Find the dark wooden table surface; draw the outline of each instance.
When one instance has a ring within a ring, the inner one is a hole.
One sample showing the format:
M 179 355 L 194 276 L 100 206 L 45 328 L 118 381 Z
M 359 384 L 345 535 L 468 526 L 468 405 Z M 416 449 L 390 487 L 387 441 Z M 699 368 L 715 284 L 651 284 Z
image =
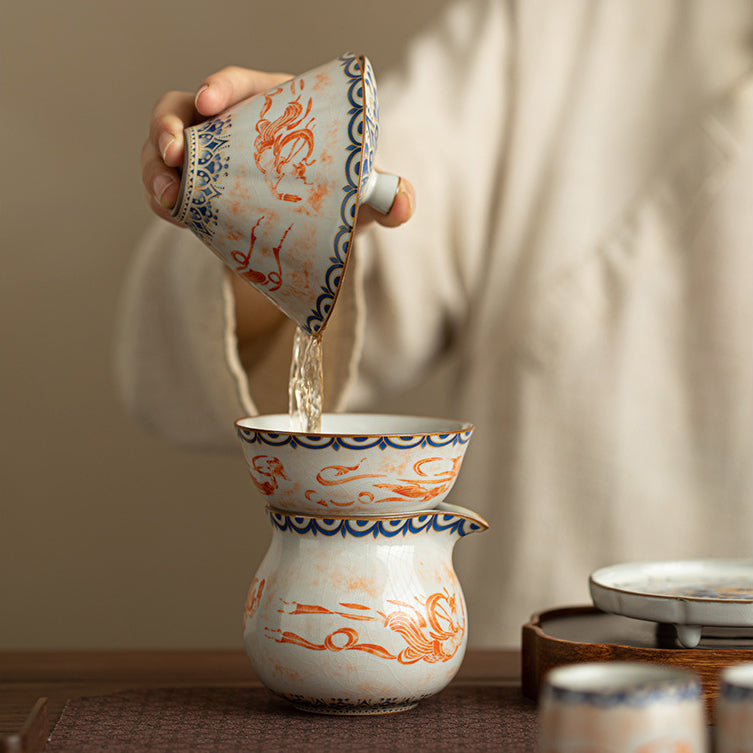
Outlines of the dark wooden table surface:
M 124 690 L 169 687 L 259 687 L 260 683 L 254 676 L 245 653 L 241 650 L 93 650 L 89 651 L 0 651 L 0 753 L 37 753 L 43 749 L 48 736 L 61 714 L 67 700 L 85 696 L 97 696 Z M 469 650 L 454 683 L 514 686 L 520 685 L 520 656 L 518 651 L 507 650 L 491 651 Z

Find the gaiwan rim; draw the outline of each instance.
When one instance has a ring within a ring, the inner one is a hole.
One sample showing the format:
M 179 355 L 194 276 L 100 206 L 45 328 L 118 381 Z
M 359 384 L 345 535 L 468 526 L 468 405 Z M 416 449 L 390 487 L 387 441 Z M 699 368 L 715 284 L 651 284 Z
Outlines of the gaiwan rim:
M 473 423 L 453 419 L 397 414 L 359 413 L 322 413 L 322 421 L 342 420 L 347 423 L 360 421 L 377 421 L 382 425 L 392 421 L 405 423 L 404 429 L 368 431 L 354 430 L 313 432 L 290 429 L 290 416 L 286 413 L 278 413 L 243 417 L 236 420 L 235 425 L 238 430 L 247 430 L 281 435 L 327 437 L 364 437 L 375 438 L 379 437 L 430 436 L 458 434 L 475 430 Z M 429 428 L 417 430 L 415 424 L 427 423 Z M 269 422 L 279 422 L 279 425 L 274 425 Z

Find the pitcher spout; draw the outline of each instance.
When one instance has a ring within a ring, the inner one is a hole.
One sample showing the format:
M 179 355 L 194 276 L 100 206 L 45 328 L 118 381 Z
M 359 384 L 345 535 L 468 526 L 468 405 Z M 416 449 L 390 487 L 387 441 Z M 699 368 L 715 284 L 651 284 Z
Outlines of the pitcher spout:
M 472 533 L 487 530 L 489 526 L 488 522 L 478 514 L 466 508 L 443 502 L 435 508 L 435 512 L 440 513 L 438 522 L 444 527 L 454 527 L 459 538 Z

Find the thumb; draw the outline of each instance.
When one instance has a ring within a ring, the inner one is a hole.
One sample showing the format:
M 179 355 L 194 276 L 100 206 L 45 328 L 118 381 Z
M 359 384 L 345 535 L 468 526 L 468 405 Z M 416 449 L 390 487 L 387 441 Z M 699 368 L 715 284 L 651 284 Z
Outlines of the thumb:
M 387 227 L 397 227 L 408 221 L 413 216 L 415 205 L 415 190 L 412 184 L 404 178 L 400 178 L 395 199 L 389 211 L 384 215 L 365 203 L 359 207 L 358 224 L 358 229 L 362 230 L 375 223 Z

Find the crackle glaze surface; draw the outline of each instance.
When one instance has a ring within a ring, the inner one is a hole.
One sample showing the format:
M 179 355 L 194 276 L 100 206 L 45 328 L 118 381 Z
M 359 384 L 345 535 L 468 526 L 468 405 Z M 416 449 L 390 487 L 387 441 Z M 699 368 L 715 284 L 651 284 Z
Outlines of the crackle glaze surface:
M 307 711 L 336 714 L 384 713 L 406 709 L 445 687 L 456 673 L 464 656 L 467 640 L 467 620 L 464 596 L 452 566 L 452 548 L 459 537 L 486 529 L 486 523 L 468 510 L 445 504 L 437 510 L 407 514 L 394 518 L 379 516 L 364 518 L 309 516 L 268 509 L 273 531 L 272 543 L 251 584 L 244 614 L 244 642 L 255 673 L 267 687 Z
M 316 514 L 330 512 L 352 515 L 386 514 L 432 508 L 447 497 L 455 482 L 473 431 L 471 424 L 438 419 L 350 414 L 344 415 L 325 414 L 322 418 L 322 433 L 312 434 L 291 432 L 289 416 L 281 415 L 242 419 L 235 424 L 253 483 L 272 506 L 284 510 Z
M 204 241 L 228 266 L 262 292 L 304 330 L 314 335 L 324 327 L 337 295 L 349 252 L 356 218 L 360 186 L 371 174 L 378 135 L 378 103 L 373 71 L 368 60 L 348 53 L 337 59 L 237 105 L 217 117 L 187 129 L 181 192 L 173 215 Z

